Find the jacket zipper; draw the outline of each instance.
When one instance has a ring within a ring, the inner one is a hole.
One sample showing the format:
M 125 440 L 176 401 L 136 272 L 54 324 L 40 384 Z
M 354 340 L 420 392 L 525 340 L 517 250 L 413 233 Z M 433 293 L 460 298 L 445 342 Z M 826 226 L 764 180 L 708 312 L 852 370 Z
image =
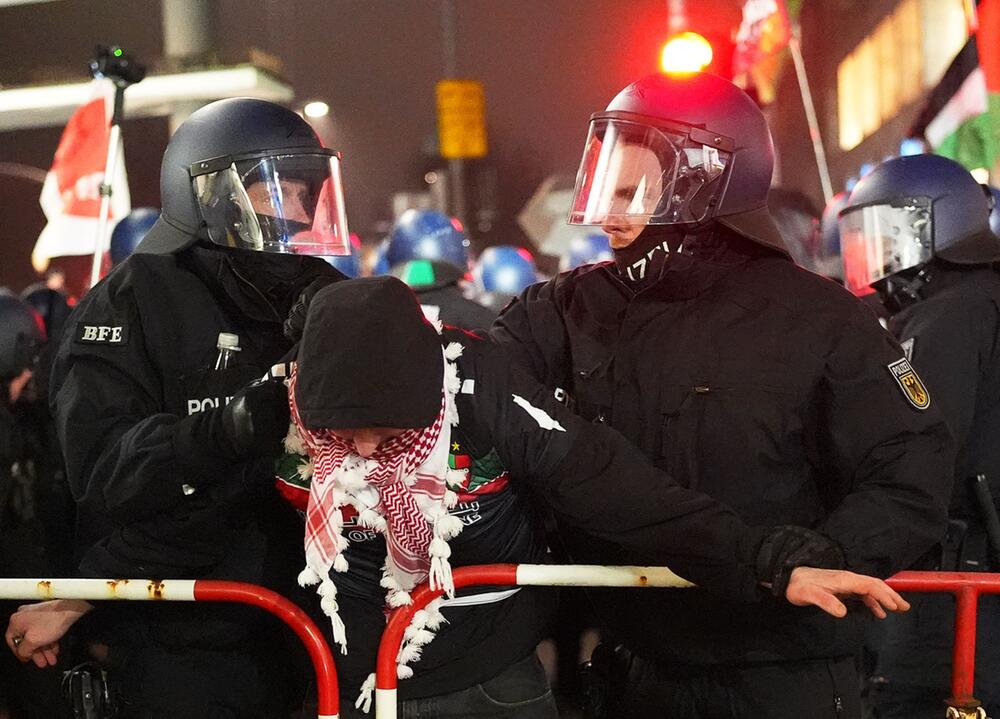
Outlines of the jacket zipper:
M 283 319 L 265 295 L 252 283 L 240 274 L 238 270 L 230 262 L 229 267 L 235 276 L 246 285 L 250 287 L 263 301 L 265 305 L 271 310 L 275 318 L 279 321 L 283 321 Z

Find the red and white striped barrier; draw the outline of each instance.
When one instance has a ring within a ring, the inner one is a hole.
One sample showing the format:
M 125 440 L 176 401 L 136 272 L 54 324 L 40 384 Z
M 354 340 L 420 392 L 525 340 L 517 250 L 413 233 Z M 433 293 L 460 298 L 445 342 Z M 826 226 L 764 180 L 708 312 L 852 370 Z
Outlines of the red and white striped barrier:
M 318 719 L 339 719 L 339 696 L 337 676 L 333 658 L 320 630 L 300 608 L 280 595 L 268 589 L 248 583 L 208 580 L 87 579 L 0 579 L 0 599 L 37 600 L 62 599 L 152 601 L 188 601 L 233 602 L 251 605 L 264 609 L 280 619 L 294 631 L 307 648 L 316 673 L 318 693 Z
M 1000 573 L 920 572 L 905 571 L 894 576 L 886 582 L 899 592 L 919 592 L 950 593 L 956 596 L 955 640 L 953 658 L 952 697 L 947 700 L 947 719 L 982 719 L 985 715 L 973 695 L 977 602 L 982 594 L 1000 594 Z M 524 565 L 499 564 L 454 568 L 455 588 L 495 585 L 604 587 L 657 587 L 686 588 L 694 586 L 666 568 L 655 567 L 565 565 Z M 395 610 L 390 617 L 379 647 L 376 670 L 375 719 L 395 719 L 397 715 L 397 684 L 396 663 L 405 632 L 415 613 L 443 594 L 422 584 L 411 593 L 413 603 Z
M 925 571 L 903 571 L 885 581 L 898 592 L 937 593 L 952 593 L 956 599 L 955 624 L 955 638 L 953 647 L 952 696 L 947 699 L 948 719 L 984 719 L 986 715 L 973 693 L 975 668 L 976 632 L 978 598 L 985 594 L 1000 594 L 1000 573 L 941 572 Z
M 635 587 L 688 588 L 694 585 L 663 567 L 634 567 L 630 566 L 496 564 L 452 568 L 455 590 L 465 587 L 490 585 L 608 587 Z M 431 590 L 425 582 L 411 592 L 412 604 L 398 608 L 391 615 L 381 640 L 377 658 L 375 690 L 375 719 L 395 719 L 397 715 L 397 672 L 396 665 L 405 630 L 410 624 L 415 613 L 443 594 L 442 590 Z
M 57 598 L 95 600 L 238 602 L 265 609 L 286 623 L 305 644 L 315 668 L 318 690 L 318 719 L 339 719 L 338 684 L 334 660 L 320 630 L 300 608 L 271 590 L 248 583 L 207 580 L 85 579 L 0 579 L 0 599 L 45 600 Z M 949 593 L 956 595 L 955 641 L 953 658 L 952 697 L 948 699 L 949 718 L 972 719 L 983 716 L 973 692 L 978 597 L 985 594 L 1000 594 L 1000 573 L 922 572 L 902 572 L 886 581 L 897 591 Z M 473 586 L 540 586 L 688 588 L 694 586 L 665 567 L 498 564 L 454 568 L 453 573 L 455 589 Z M 411 592 L 412 604 L 399 608 L 391 614 L 378 650 L 375 697 L 376 719 L 396 718 L 396 662 L 405 631 L 418 611 L 443 594 L 423 584 Z

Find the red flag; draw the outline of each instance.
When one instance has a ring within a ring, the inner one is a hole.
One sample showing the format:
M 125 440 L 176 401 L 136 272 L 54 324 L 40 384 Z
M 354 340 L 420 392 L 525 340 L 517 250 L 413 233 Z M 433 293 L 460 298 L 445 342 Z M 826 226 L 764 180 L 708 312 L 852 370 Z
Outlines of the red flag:
M 733 75 L 741 85 L 755 84 L 762 101 L 770 101 L 780 66 L 776 55 L 790 43 L 792 30 L 784 0 L 746 0 L 743 5 L 743 17 L 737 36 L 733 59 Z
M 44 271 L 54 256 L 93 255 L 101 201 L 100 188 L 103 182 L 110 135 L 110 122 L 113 87 L 108 80 L 94 80 L 93 99 L 80 107 L 70 119 L 63 133 L 41 193 L 40 203 L 48 221 L 37 241 L 32 254 L 32 263 L 38 272 Z M 123 156 L 120 152 L 113 180 L 114 189 L 108 219 L 112 224 L 129 213 L 131 208 Z

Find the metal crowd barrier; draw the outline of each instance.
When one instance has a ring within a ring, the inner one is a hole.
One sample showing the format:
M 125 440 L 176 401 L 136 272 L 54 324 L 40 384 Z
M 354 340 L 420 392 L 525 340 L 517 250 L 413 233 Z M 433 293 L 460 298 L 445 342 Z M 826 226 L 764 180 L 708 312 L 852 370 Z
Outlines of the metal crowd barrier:
M 259 607 L 271 613 L 291 628 L 306 646 L 316 673 L 318 700 L 317 707 L 318 719 L 339 719 L 339 694 L 336 670 L 332 655 L 319 628 L 299 607 L 273 591 L 253 584 L 237 582 L 208 580 L 88 579 L 0 579 L 0 599 L 35 600 L 66 599 L 156 601 L 235 602 Z
M 953 593 L 956 597 L 955 636 L 953 657 L 952 696 L 947 701 L 947 719 L 985 719 L 985 714 L 973 694 L 977 605 L 979 595 L 1000 593 L 1000 573 L 918 572 L 906 571 L 893 576 L 886 582 L 898 592 Z M 689 587 L 694 586 L 665 568 L 649 567 L 619 567 L 576 565 L 524 565 L 499 564 L 455 568 L 454 573 L 455 588 L 489 585 L 611 587 Z M 375 719 L 395 719 L 397 715 L 397 686 L 396 663 L 405 631 L 415 613 L 443 594 L 422 584 L 411 593 L 413 603 L 395 610 L 390 617 L 379 647 L 376 672 Z
M 955 639 L 953 649 L 952 684 L 952 695 L 947 701 L 947 719 L 984 719 L 986 715 L 973 693 L 975 669 L 976 631 L 978 599 L 983 594 L 1000 594 L 1000 573 L 991 573 L 903 571 L 886 580 L 898 592 L 939 593 L 952 593 L 956 598 L 955 617 Z
M 0 579 L 0 599 L 39 600 L 57 599 L 236 602 L 260 607 L 284 621 L 305 644 L 315 668 L 318 691 L 318 719 L 337 719 L 339 714 L 338 682 L 334 660 L 321 631 L 300 608 L 271 590 L 248 583 L 209 580 L 83 579 Z M 898 592 L 950 593 L 956 596 L 955 631 L 951 696 L 947 701 L 947 719 L 982 719 L 986 716 L 973 693 L 978 599 L 981 595 L 1000 594 L 1000 573 L 926 572 L 905 571 L 886 580 Z M 687 588 L 694 585 L 663 567 L 568 565 L 495 564 L 454 568 L 453 573 L 455 589 L 477 586 L 538 586 Z M 411 592 L 412 604 L 396 609 L 390 616 L 378 649 L 375 696 L 375 719 L 394 719 L 397 715 L 397 660 L 404 634 L 415 613 L 443 594 L 424 583 Z
M 686 588 L 694 586 L 665 567 L 570 565 L 495 564 L 489 565 L 458 567 L 453 569 L 454 588 L 490 585 L 604 587 L 635 587 Z M 411 592 L 412 604 L 398 608 L 391 614 L 379 646 L 377 660 L 375 690 L 375 719 L 395 719 L 397 715 L 397 680 L 396 665 L 404 634 L 415 613 L 443 594 L 441 590 L 431 590 L 425 582 Z

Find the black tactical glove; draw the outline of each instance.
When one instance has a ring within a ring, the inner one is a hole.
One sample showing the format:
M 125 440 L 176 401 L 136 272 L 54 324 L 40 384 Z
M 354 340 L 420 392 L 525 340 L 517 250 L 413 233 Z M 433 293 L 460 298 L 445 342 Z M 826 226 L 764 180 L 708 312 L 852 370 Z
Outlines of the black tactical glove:
M 253 384 L 237 393 L 222 410 L 222 430 L 235 456 L 242 458 L 266 456 L 278 456 L 282 450 L 282 443 L 289 429 L 290 413 L 288 402 L 288 390 L 282 380 L 267 380 Z
M 324 276 L 312 281 L 300 294 L 290 311 L 283 325 L 283 332 L 286 338 L 293 342 L 297 342 L 301 339 L 309 306 L 314 296 L 322 289 L 332 283 L 340 280 L 342 278 L 330 276 Z
M 175 451 L 185 469 L 207 477 L 226 469 L 234 463 L 261 457 L 277 457 L 282 453 L 284 439 L 289 429 L 290 416 L 287 387 L 279 379 L 256 382 L 241 390 L 226 405 L 189 416 L 177 423 L 174 438 Z
M 784 598 L 793 569 L 802 566 L 827 569 L 842 569 L 845 565 L 845 558 L 842 550 L 838 544 L 824 535 L 812 530 L 796 526 L 779 526 L 759 530 L 763 535 L 756 552 L 756 573 L 758 581 L 770 583 L 773 596 Z

